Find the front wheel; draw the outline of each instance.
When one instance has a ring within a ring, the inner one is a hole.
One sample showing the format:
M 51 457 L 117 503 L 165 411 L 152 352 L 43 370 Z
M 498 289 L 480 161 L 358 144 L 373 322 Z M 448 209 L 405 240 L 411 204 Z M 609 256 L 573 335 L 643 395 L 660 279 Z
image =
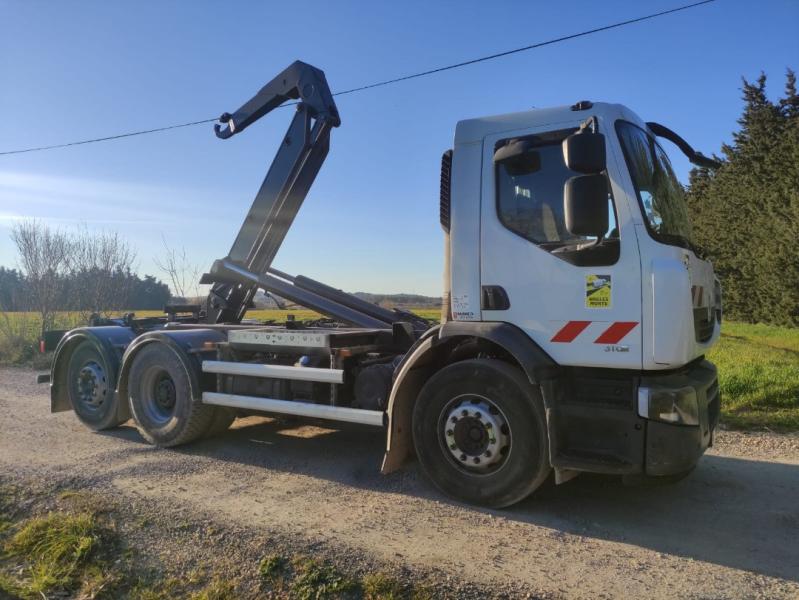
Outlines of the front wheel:
M 423 387 L 414 407 L 412 425 L 415 450 L 423 469 L 436 486 L 449 496 L 471 503 L 491 507 L 504 507 L 522 500 L 543 483 L 550 471 L 545 411 L 540 392 L 532 386 L 520 370 L 499 360 L 475 359 L 451 364 L 434 375 Z

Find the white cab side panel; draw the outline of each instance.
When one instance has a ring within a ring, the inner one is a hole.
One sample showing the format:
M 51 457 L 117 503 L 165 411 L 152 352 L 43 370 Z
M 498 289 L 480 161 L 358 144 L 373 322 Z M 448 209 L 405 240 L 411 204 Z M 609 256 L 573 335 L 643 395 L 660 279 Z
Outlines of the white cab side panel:
M 451 251 L 451 310 L 453 319 L 460 321 L 480 321 L 480 315 L 480 190 L 482 155 L 482 144 L 477 141 L 454 145 L 451 178 L 451 222 L 450 229 Z
M 694 326 L 694 308 L 709 310 L 713 308 L 714 278 L 712 266 L 709 262 L 698 258 L 692 251 L 679 247 L 660 243 L 650 237 L 643 224 L 639 229 L 640 242 L 644 253 L 651 258 L 644 263 L 643 309 L 644 317 L 644 369 L 670 369 L 679 367 L 703 355 L 717 342 L 720 335 L 720 325 L 716 323 L 712 336 L 705 342 L 697 341 Z
M 657 316 L 653 321 L 652 344 L 652 362 L 660 368 L 678 366 L 684 363 L 684 357 L 689 355 L 694 339 L 693 320 L 689 290 L 690 288 L 689 275 L 685 266 L 679 259 L 664 257 L 652 259 L 649 278 L 651 290 L 653 314 Z

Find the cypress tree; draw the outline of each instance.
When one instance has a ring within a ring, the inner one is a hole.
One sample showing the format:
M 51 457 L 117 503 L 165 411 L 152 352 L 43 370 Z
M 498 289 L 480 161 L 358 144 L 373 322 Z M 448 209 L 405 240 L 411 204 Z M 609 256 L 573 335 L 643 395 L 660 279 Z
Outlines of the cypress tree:
M 775 103 L 766 96 L 766 76 L 762 73 L 754 83 L 743 80 L 744 109 L 731 143 L 722 145 L 723 164 L 718 170 L 695 169 L 691 172 L 688 199 L 698 245 L 704 249 L 714 264 L 724 290 L 725 314 L 735 320 L 799 326 L 799 262 L 797 250 L 799 239 L 799 99 L 794 71 L 789 70 L 786 77 L 785 96 Z

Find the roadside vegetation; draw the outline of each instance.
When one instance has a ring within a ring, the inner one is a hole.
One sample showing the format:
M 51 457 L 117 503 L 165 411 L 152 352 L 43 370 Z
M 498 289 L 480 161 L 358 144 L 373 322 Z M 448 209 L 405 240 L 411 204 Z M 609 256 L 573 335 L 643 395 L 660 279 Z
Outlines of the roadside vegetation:
M 799 431 L 799 329 L 757 324 L 723 323 L 721 342 L 707 356 L 718 367 L 722 400 L 722 423 L 733 429 L 769 429 L 775 431 Z
M 269 553 L 250 568 L 231 573 L 224 566 L 199 564 L 188 573 L 175 572 L 176 567 L 166 562 L 158 569 L 146 566 L 143 559 L 148 552 L 146 536 L 138 539 L 138 546 L 127 538 L 125 531 L 132 527 L 141 528 L 138 518 L 100 495 L 86 491 L 36 492 L 32 499 L 30 489 L 0 481 L 0 598 L 38 599 L 59 598 L 117 598 L 135 600 L 228 600 L 263 597 L 308 600 L 343 598 L 370 600 L 427 600 L 435 597 L 426 587 L 379 572 L 362 574 L 343 570 L 332 563 L 302 554 Z

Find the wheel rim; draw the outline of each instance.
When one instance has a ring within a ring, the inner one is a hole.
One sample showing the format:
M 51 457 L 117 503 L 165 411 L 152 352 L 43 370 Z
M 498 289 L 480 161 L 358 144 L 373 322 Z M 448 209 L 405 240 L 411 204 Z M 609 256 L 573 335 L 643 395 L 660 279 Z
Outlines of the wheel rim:
M 165 369 L 158 367 L 152 367 L 146 371 L 141 379 L 141 403 L 147 418 L 152 422 L 158 425 L 163 425 L 167 423 L 173 418 L 177 401 L 177 393 L 175 383 L 170 375 Z
M 88 411 L 93 412 L 99 411 L 105 401 L 108 388 L 106 375 L 102 365 L 95 361 L 91 360 L 82 365 L 76 377 L 76 396 L 81 405 Z
M 439 440 L 443 451 L 450 461 L 460 470 L 472 474 L 483 475 L 496 472 L 506 464 L 511 448 L 511 431 L 507 418 L 498 406 L 486 397 L 474 395 L 463 395 L 455 398 L 446 404 L 440 415 L 438 426 Z

